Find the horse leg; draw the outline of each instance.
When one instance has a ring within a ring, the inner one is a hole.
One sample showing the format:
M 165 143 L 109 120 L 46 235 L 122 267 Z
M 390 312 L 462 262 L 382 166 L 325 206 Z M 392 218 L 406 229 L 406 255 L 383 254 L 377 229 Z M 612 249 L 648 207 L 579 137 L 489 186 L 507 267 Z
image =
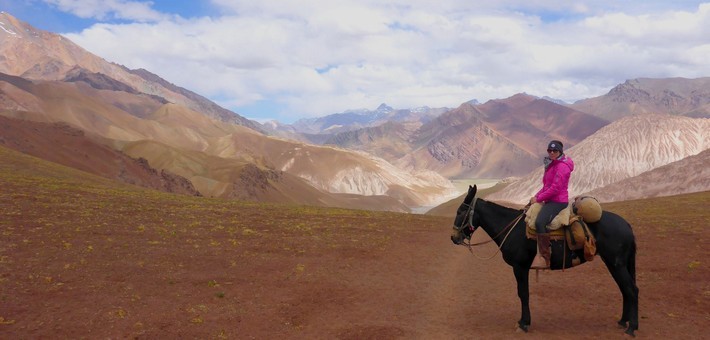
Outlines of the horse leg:
M 623 306 L 621 319 L 618 322 L 619 325 L 627 328 L 625 333 L 632 336 L 635 336 L 634 331 L 638 329 L 638 289 L 635 284 L 635 280 L 629 271 L 625 264 L 615 258 L 610 260 L 606 258 L 602 257 L 603 260 L 620 290 L 623 300 Z
M 531 323 L 531 319 L 529 305 L 529 266 L 525 267 L 516 264 L 513 268 L 515 276 L 517 283 L 517 288 L 518 296 L 520 300 L 521 304 L 521 317 L 518 323 L 518 328 L 527 333 L 529 327 Z

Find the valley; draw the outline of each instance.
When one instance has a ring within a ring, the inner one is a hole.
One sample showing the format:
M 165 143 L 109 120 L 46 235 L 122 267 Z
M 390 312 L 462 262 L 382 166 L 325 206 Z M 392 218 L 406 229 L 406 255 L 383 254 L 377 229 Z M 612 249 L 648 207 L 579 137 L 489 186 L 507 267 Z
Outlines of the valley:
M 446 68 L 427 70 L 427 82 L 456 81 L 429 98 L 430 86 L 411 79 L 405 88 L 387 92 L 401 72 L 382 72 L 357 54 L 350 70 L 326 62 L 338 47 L 362 36 L 375 37 L 380 29 L 397 29 L 399 40 L 414 42 L 418 33 L 402 20 L 362 33 L 360 21 L 333 23 L 353 29 L 342 42 L 328 41 L 328 53 L 299 55 L 272 52 L 278 58 L 265 58 L 229 37 L 216 45 L 203 41 L 189 49 L 190 62 L 205 67 L 190 83 L 220 87 L 208 75 L 220 66 L 219 72 L 237 74 L 241 82 L 247 68 L 270 70 L 271 90 L 284 93 L 305 88 L 307 92 L 344 91 L 338 99 L 361 105 L 389 94 L 415 93 L 414 99 L 471 97 L 453 105 L 399 108 L 383 103 L 373 109 L 350 109 L 290 123 L 252 120 L 219 104 L 242 106 L 225 98 L 233 91 L 261 105 L 262 79 L 250 79 L 240 87 L 219 89 L 215 101 L 160 77 L 159 70 L 133 69 L 89 52 L 63 35 L 38 29 L 6 12 L 0 10 L 0 339 L 164 338 L 169 339 L 516 339 L 617 338 L 623 334 L 616 324 L 622 311 L 619 292 L 600 258 L 566 271 L 530 274 L 533 325 L 528 335 L 513 332 L 520 312 L 513 273 L 491 243 L 469 248 L 454 246 L 449 238 L 454 215 L 468 186 L 477 184 L 479 198 L 521 208 L 541 185 L 546 144 L 553 139 L 564 141 L 564 152 L 576 162 L 569 186 L 570 196 L 593 194 L 606 210 L 621 214 L 632 224 L 637 246 L 637 281 L 640 292 L 640 337 L 664 339 L 704 339 L 710 316 L 710 230 L 710 77 L 633 78 L 607 88 L 609 93 L 572 102 L 527 93 L 525 88 L 503 86 L 519 92 L 479 102 L 469 89 L 490 90 L 479 86 L 477 76 L 449 71 L 465 63 L 445 56 L 460 49 L 499 45 L 499 41 L 463 41 L 424 49 L 442 49 Z M 225 53 L 226 64 L 211 65 L 201 57 L 230 45 L 246 56 L 243 60 Z M 375 57 L 397 60 L 405 56 L 392 44 L 375 39 L 358 47 L 381 45 Z M 535 87 L 548 92 L 561 85 L 581 91 L 600 84 L 597 78 L 593 84 L 577 84 L 566 81 Z M 186 48 L 201 32 L 190 34 L 159 47 Z M 280 69 L 275 63 L 291 59 L 308 60 L 301 70 Z M 283 103 L 335 107 L 343 103 L 308 103 L 304 98 L 282 97 Z M 178 15 L 160 17 L 175 28 L 183 24 Z M 121 28 L 147 27 L 153 23 L 127 21 Z M 366 82 L 357 75 L 375 70 L 379 74 Z M 491 239 L 479 230 L 473 236 L 473 243 Z M 249 38 L 262 41 L 261 33 L 288 36 L 270 29 Z M 367 96 L 360 92 L 369 86 L 383 92 Z M 474 67 L 477 71 L 491 68 L 490 61 Z M 220 24 L 206 16 L 201 25 Z M 150 57 L 160 59 L 164 51 L 154 50 Z M 500 64 L 501 70 L 526 67 Z M 421 58 L 416 69 L 429 68 Z M 314 25 L 307 35 L 320 36 Z M 338 81 L 323 82 L 328 73 Z M 154 3 L 138 1 L 117 6 Z

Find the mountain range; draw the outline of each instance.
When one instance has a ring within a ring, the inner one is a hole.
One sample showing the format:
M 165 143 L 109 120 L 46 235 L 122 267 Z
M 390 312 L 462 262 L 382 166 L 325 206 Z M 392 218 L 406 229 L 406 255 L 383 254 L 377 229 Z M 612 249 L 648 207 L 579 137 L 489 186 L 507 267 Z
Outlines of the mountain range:
M 393 119 L 376 126 L 354 129 L 343 121 L 344 115 L 332 115 L 319 120 L 325 122 L 340 118 L 339 127 L 348 131 L 327 135 L 321 143 L 363 151 L 379 156 L 403 169 L 425 169 L 437 172 L 448 178 L 498 178 L 524 175 L 537 166 L 536 160 L 539 147 L 551 139 L 565 140 L 570 147 L 608 123 L 602 119 L 547 100 L 524 94 L 518 94 L 508 98 L 489 101 L 485 103 L 467 102 L 454 109 L 442 113 L 433 118 L 428 114 L 424 116 L 408 115 L 403 119 Z M 300 125 L 293 125 L 297 132 Z M 312 142 L 317 138 L 309 137 Z
M 686 170 L 682 179 L 666 178 L 667 185 L 644 188 L 644 181 L 659 178 L 644 173 L 657 170 L 661 173 L 707 165 L 708 131 L 710 92 L 710 78 L 633 79 L 619 85 L 604 95 L 570 104 L 522 93 L 481 103 L 473 99 L 455 108 L 394 109 L 384 103 L 374 110 L 356 110 L 284 124 L 276 122 L 257 123 L 221 107 L 198 94 L 172 84 L 147 70 L 132 70 L 95 56 L 60 35 L 36 29 L 3 12 L 0 19 L 0 115 L 3 126 L 0 145 L 101 176 L 165 191 L 222 198 L 380 210 L 407 211 L 424 206 L 432 206 L 458 195 L 450 179 L 509 178 L 510 186 L 490 197 L 501 201 L 518 202 L 528 199 L 539 184 L 542 170 L 539 163 L 548 140 L 559 139 L 578 165 L 571 187 L 573 194 L 591 192 L 612 200 L 676 192 L 680 186 L 700 191 L 709 190 L 706 171 Z M 614 184 L 622 182 L 635 189 L 635 194 L 614 195 Z
M 426 122 L 449 110 L 448 108 L 435 108 L 423 107 L 412 109 L 395 109 L 383 103 L 374 110 L 361 109 L 359 110 L 350 110 L 342 113 L 338 113 L 316 118 L 300 119 L 289 125 L 293 131 L 305 134 L 336 134 L 342 132 L 346 132 L 368 127 L 375 127 L 390 122 L 398 122 L 415 121 Z
M 353 207 L 353 201 L 358 201 L 357 207 L 385 210 L 408 211 L 408 207 L 431 204 L 454 193 L 453 185 L 434 172 L 400 170 L 380 159 L 363 153 L 275 138 L 262 134 L 261 129 L 233 114 L 234 119 L 227 119 L 217 113 L 226 111 L 197 111 L 191 108 L 209 107 L 209 103 L 196 101 L 197 95 L 184 96 L 187 90 L 177 90 L 164 80 L 154 79 L 148 84 L 146 72 L 133 72 L 94 56 L 60 36 L 37 30 L 3 13 L 0 19 L 4 29 L 0 33 L 2 53 L 7 56 L 0 65 L 0 72 L 15 72 L 0 75 L 0 114 L 13 118 L 46 123 L 64 122 L 85 132 L 88 138 L 136 158 L 144 158 L 153 167 L 166 170 L 190 180 L 198 191 L 206 196 L 318 205 Z M 13 59 L 21 59 L 24 66 L 18 66 Z M 91 66 L 96 72 L 83 66 Z

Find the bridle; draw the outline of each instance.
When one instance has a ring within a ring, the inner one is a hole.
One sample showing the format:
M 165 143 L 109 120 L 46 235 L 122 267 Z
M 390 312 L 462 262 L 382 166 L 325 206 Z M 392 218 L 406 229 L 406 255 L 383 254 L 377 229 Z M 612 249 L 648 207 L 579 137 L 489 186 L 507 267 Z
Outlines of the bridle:
M 461 203 L 467 206 L 466 217 L 462 222 L 460 226 L 455 226 L 454 229 L 461 233 L 467 227 L 472 230 L 471 234 L 465 237 L 469 242 L 464 241 L 458 245 L 466 246 L 472 254 L 480 259 L 491 259 L 500 251 L 503 245 L 514 228 L 525 215 L 531 204 L 526 205 L 520 215 L 518 216 L 495 236 L 486 241 L 474 243 L 471 243 L 471 237 L 475 231 L 479 226 L 474 226 L 473 221 L 474 209 L 477 198 L 475 198 L 471 204 Z M 479 257 L 473 252 L 472 247 L 486 244 L 492 242 L 507 231 L 505 236 L 498 247 L 497 251 L 492 255 L 490 257 L 484 258 Z
M 474 232 L 477 227 L 473 227 L 473 223 L 474 207 L 477 200 L 477 198 L 474 198 L 473 202 L 469 204 L 465 203 L 465 202 L 461 204 L 467 206 L 466 217 L 459 226 L 454 226 L 454 229 L 460 232 L 462 232 L 465 227 L 471 228 Z M 468 220 L 468 224 L 466 224 L 466 220 Z

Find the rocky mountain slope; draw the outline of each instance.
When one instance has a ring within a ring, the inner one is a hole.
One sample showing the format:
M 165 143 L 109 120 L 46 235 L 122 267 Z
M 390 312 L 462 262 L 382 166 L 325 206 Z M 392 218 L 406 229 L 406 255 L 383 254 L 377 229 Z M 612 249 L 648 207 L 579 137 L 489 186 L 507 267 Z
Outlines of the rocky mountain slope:
M 710 148 L 710 118 L 692 118 L 668 115 L 656 115 L 648 114 L 625 117 L 601 129 L 566 152 L 575 162 L 575 168 L 570 180 L 570 198 L 623 180 L 700 153 Z M 529 174 L 512 183 L 504 189 L 489 196 L 491 200 L 505 201 L 517 204 L 524 204 L 542 185 L 543 166 L 540 166 Z M 702 175 L 701 169 L 692 169 Z M 667 181 L 672 182 L 674 178 L 668 178 Z M 678 181 L 676 185 L 681 185 L 682 181 Z M 623 186 L 617 189 L 623 191 Z M 697 164 L 695 161 L 688 164 Z M 649 190 L 654 187 L 650 185 Z
M 628 81 L 615 87 L 606 95 L 581 101 L 572 105 L 557 103 L 552 100 L 520 94 L 508 98 L 493 100 L 483 103 L 466 103 L 421 126 L 405 125 L 395 122 L 336 134 L 319 142 L 365 151 L 380 156 L 403 168 L 424 168 L 438 172 L 450 178 L 523 176 L 538 166 L 539 148 L 552 138 L 563 140 L 568 149 L 612 121 L 633 114 L 668 114 L 691 117 L 708 117 L 710 98 L 710 78 L 687 79 L 681 78 L 653 79 L 641 78 Z M 496 159 L 508 152 L 514 160 Z M 490 147 L 495 144 L 503 144 L 505 148 L 495 151 Z
M 7 12 L 1 12 L 0 17 L 0 55 L 0 72 L 29 79 L 42 80 L 60 80 L 73 78 L 72 72 L 77 66 L 92 73 L 103 75 L 135 91 L 163 98 L 167 101 L 181 105 L 217 119 L 243 125 L 261 132 L 261 125 L 226 109 L 195 93 L 170 83 L 146 70 L 131 70 L 123 66 L 109 62 L 89 52 L 60 35 L 38 29 L 15 18 Z
M 325 136 L 326 138 L 321 143 L 327 145 L 333 145 L 344 148 L 364 151 L 394 162 L 403 157 L 412 150 L 410 143 L 411 138 L 417 129 L 421 127 L 422 123 L 418 121 L 410 121 L 404 122 L 390 121 L 374 127 L 369 127 Z M 324 136 L 322 135 L 310 135 L 313 136 Z M 310 137 L 311 141 L 316 138 Z
M 509 98 L 494 100 L 475 106 L 475 111 L 487 124 L 510 140 L 522 149 L 535 156 L 546 146 L 549 140 L 556 139 L 564 141 L 566 147 L 571 147 L 609 123 L 594 116 L 564 106 L 550 101 L 525 94 L 517 94 Z
M 640 174 L 640 175 L 622 180 L 584 194 L 595 197 L 601 202 L 608 202 L 650 198 L 655 197 L 667 196 L 706 191 L 710 191 L 710 148 L 699 153 Z
M 466 104 L 444 114 L 417 130 L 411 140 L 412 150 L 395 163 L 404 168 L 424 168 L 433 170 L 451 178 L 498 178 L 526 173 L 533 168 L 533 158 L 503 135 L 499 133 L 486 123 L 476 111 L 475 107 Z
M 606 94 L 601 96 L 582 100 L 570 105 L 574 109 L 600 117 L 609 121 L 613 121 L 623 117 L 635 114 L 663 113 L 700 118 L 710 118 L 710 77 L 693 79 L 679 78 L 665 78 L 661 79 L 641 78 L 629 80 L 622 84 L 617 85 Z
M 537 166 L 536 154 L 551 139 L 562 139 L 571 147 L 606 124 L 604 120 L 543 99 L 524 94 L 518 94 L 509 98 L 489 101 L 483 104 L 475 102 L 463 104 L 457 108 L 446 112 L 423 124 L 392 122 L 375 127 L 340 133 L 324 141 L 340 146 L 368 152 L 379 156 L 404 169 L 425 169 L 435 171 L 449 178 L 501 178 L 509 176 L 520 176 L 526 174 Z

